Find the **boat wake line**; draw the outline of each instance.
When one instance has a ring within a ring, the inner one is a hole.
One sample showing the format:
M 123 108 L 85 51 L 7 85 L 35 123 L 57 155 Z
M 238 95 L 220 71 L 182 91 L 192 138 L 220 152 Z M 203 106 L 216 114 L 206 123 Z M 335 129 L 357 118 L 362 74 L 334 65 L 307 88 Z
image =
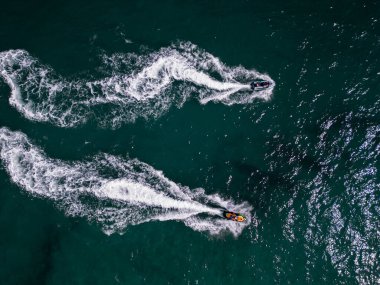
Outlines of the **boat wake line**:
M 24 50 L 11 50 L 0 53 L 0 75 L 11 89 L 10 103 L 25 117 L 31 120 L 50 123 L 60 127 L 76 127 L 92 120 L 104 128 L 116 128 L 126 123 L 132 123 L 138 118 L 152 119 L 160 117 L 172 106 L 180 107 L 190 98 L 195 98 L 202 104 L 217 102 L 227 105 L 252 103 L 257 99 L 268 100 L 271 96 L 275 85 L 270 76 L 240 67 L 228 67 L 217 58 L 188 42 L 180 42 L 158 51 L 140 55 L 132 53 L 124 54 L 102 55 L 102 79 L 94 80 L 77 79 L 71 80 L 64 78 Z M 106 233 L 123 232 L 129 226 L 151 221 L 177 220 L 197 231 L 208 232 L 214 235 L 227 231 L 237 237 L 254 219 L 250 214 L 252 208 L 247 202 L 238 203 L 215 194 L 208 196 L 202 188 L 190 189 L 170 181 L 163 173 L 136 159 L 126 160 L 120 157 L 104 154 L 98 155 L 83 162 L 69 162 L 50 158 L 21 132 L 15 132 L 3 127 L 0 131 L 0 157 L 11 180 L 29 193 L 51 200 L 69 216 L 80 216 L 100 224 Z M 252 81 L 264 81 L 269 87 L 264 89 L 252 88 Z M 231 214 L 245 221 L 241 223 L 225 219 L 227 208 Z
M 24 133 L 11 131 L 3 126 L 0 130 L 0 157 L 7 172 L 13 182 L 31 194 L 51 200 L 69 216 L 80 216 L 100 224 L 106 234 L 111 234 L 117 232 L 122 233 L 130 225 L 134 225 L 150 221 L 161 221 L 174 220 L 181 221 L 187 226 L 197 231 L 206 232 L 215 235 L 225 232 L 238 236 L 251 220 L 250 212 L 252 209 L 248 203 L 237 204 L 230 200 L 224 199 L 218 195 L 206 195 L 204 190 L 200 188 L 191 190 L 187 187 L 176 184 L 165 177 L 163 173 L 136 159 L 126 160 L 120 157 L 104 154 L 93 157 L 84 162 L 67 162 L 57 159 L 48 158 L 42 150 L 32 144 Z M 222 218 L 223 208 L 246 213 L 247 223 L 236 223 Z
M 95 121 L 99 126 L 116 128 L 126 123 L 130 123 L 141 117 L 147 119 L 161 117 L 172 105 L 180 107 L 190 98 L 196 98 L 202 105 L 211 102 L 217 102 L 228 105 L 252 103 L 255 99 L 270 100 L 275 83 L 268 75 L 241 67 L 229 67 L 222 63 L 218 58 L 188 42 L 181 42 L 148 54 L 122 53 L 101 56 L 103 78 L 98 80 L 91 80 L 79 79 L 69 80 L 59 75 L 51 68 L 43 64 L 24 50 L 11 50 L 0 53 L 0 75 L 11 88 L 10 104 L 16 108 L 21 114 L 29 119 L 37 121 L 48 122 L 61 127 L 74 127 L 85 123 L 90 120 Z M 271 86 L 264 90 L 252 91 L 250 83 L 255 80 L 264 80 L 270 82 Z

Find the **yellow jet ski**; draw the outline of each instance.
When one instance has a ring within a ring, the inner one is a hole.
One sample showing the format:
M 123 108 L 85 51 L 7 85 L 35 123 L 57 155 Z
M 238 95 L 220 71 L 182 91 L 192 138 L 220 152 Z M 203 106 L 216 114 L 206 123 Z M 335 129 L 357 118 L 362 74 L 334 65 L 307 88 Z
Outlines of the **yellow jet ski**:
M 228 211 L 223 211 L 223 217 L 229 220 L 237 222 L 242 222 L 246 221 L 246 217 L 245 217 L 241 214 Z

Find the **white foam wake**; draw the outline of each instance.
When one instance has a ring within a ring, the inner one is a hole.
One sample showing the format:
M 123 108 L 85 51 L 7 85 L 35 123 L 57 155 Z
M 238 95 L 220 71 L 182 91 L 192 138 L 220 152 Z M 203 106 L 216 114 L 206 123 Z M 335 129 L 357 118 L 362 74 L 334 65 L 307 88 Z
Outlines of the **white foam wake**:
M 103 154 L 84 162 L 74 162 L 70 163 L 57 159 L 48 158 L 44 152 L 30 142 L 26 135 L 20 132 L 13 132 L 6 128 L 0 128 L 0 157 L 12 181 L 31 194 L 50 199 L 68 215 L 85 217 L 100 224 L 106 233 L 123 232 L 127 226 L 155 220 L 179 220 L 196 231 L 205 231 L 215 235 L 226 231 L 238 236 L 251 220 L 250 214 L 251 208 L 247 203 L 237 204 L 230 200 L 223 199 L 217 195 L 206 195 L 203 189 L 190 190 L 167 179 L 161 172 L 154 169 L 150 166 L 135 159 L 127 161 L 119 157 Z M 227 208 L 233 211 L 238 211 L 247 215 L 248 223 L 237 223 L 226 220 L 220 217 L 222 208 Z
M 141 117 L 146 119 L 159 117 L 173 105 L 180 107 L 190 97 L 198 99 L 200 103 L 204 104 L 211 101 L 218 102 L 228 105 L 252 103 L 256 98 L 268 100 L 273 92 L 274 82 L 268 75 L 258 73 L 254 70 L 248 70 L 242 67 L 229 67 L 223 64 L 219 59 L 190 43 L 179 43 L 147 54 L 136 54 L 132 53 L 107 55 L 102 56 L 102 65 L 103 79 L 97 80 L 88 80 L 82 79 L 68 80 L 56 74 L 53 69 L 43 64 L 23 50 L 11 50 L 0 53 L 0 73 L 11 89 L 10 103 L 26 117 L 32 120 L 49 122 L 64 127 L 70 127 L 82 124 L 90 120 L 94 120 L 100 125 L 115 128 L 126 122 L 132 122 L 137 118 Z M 273 82 L 272 87 L 262 91 L 251 91 L 248 84 L 254 79 L 263 79 Z

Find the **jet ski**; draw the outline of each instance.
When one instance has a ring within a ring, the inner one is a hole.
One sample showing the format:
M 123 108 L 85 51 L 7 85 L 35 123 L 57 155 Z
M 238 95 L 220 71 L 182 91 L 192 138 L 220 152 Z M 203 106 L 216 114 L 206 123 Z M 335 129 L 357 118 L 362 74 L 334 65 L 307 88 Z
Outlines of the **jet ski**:
M 246 217 L 245 217 L 241 214 L 228 211 L 223 211 L 223 217 L 229 220 L 237 222 L 242 222 L 246 221 Z
M 261 80 L 262 81 L 253 81 L 250 85 L 251 89 L 257 91 L 263 90 L 268 88 L 271 84 L 269 81 L 265 81 Z

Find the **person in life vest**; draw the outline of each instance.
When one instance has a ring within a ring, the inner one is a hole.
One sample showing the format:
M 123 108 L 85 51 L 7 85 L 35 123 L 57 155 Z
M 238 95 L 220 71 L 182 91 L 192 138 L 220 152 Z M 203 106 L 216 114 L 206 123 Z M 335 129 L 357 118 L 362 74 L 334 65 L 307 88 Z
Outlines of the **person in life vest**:
M 237 213 L 226 211 L 224 211 L 223 214 L 224 217 L 229 220 L 237 222 L 243 222 L 247 219 L 242 215 Z
M 268 81 L 256 81 L 255 83 L 255 81 L 250 84 L 252 90 L 256 90 L 254 89 L 260 90 L 268 88 L 270 86 L 270 82 Z

